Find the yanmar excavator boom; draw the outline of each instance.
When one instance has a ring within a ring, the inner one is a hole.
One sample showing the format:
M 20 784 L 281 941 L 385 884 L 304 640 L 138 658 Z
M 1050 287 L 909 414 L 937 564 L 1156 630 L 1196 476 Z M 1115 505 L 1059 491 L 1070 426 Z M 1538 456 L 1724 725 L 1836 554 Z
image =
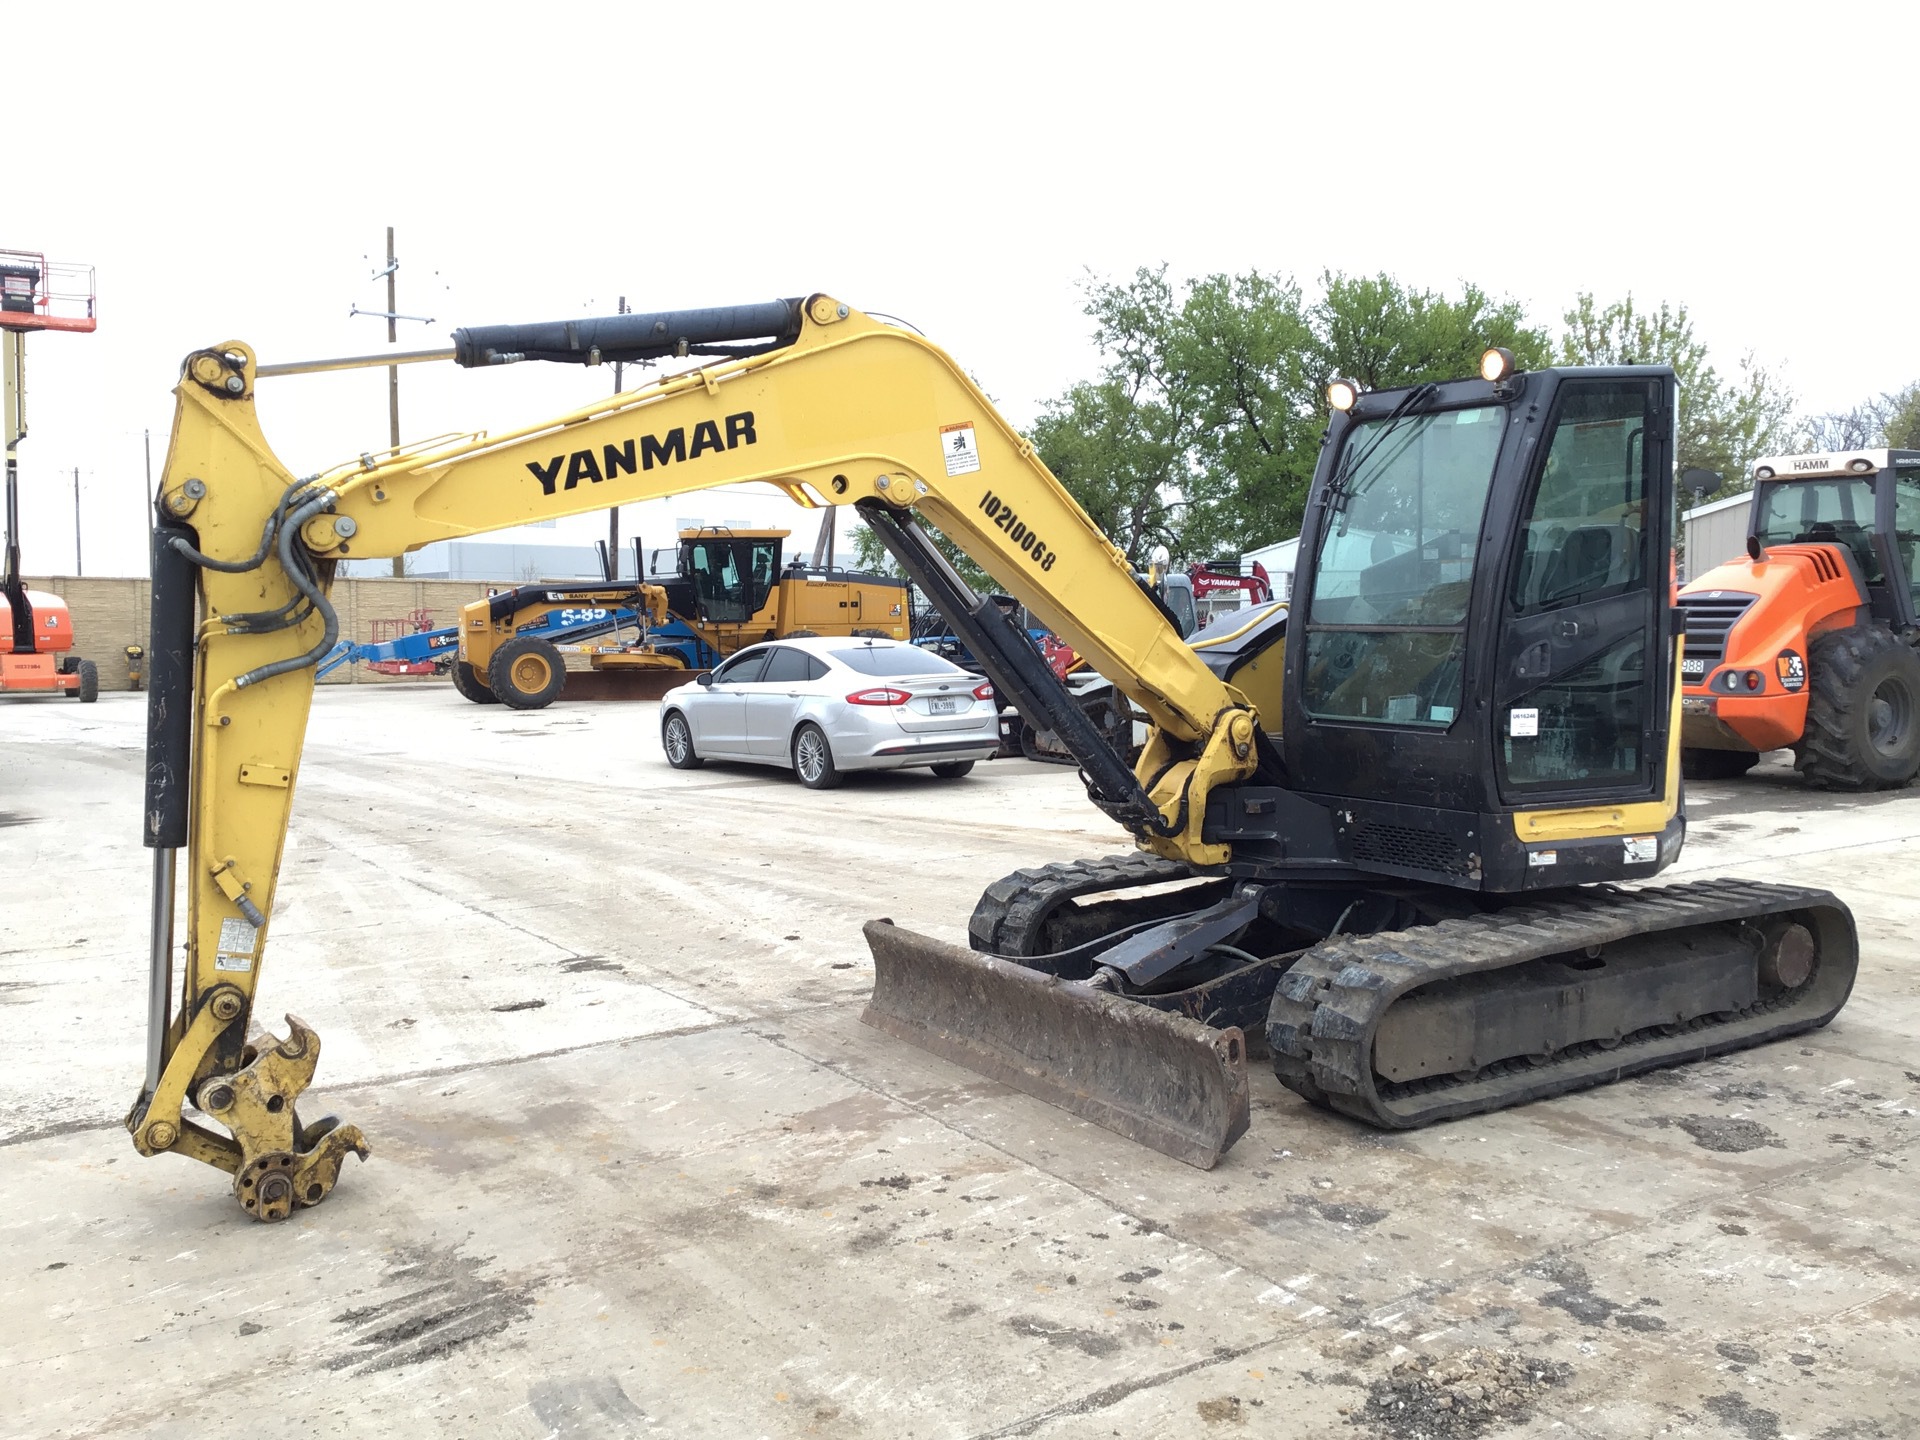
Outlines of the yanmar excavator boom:
M 1342 381 L 1311 495 L 1295 598 L 1187 645 L 1114 547 L 951 358 L 925 339 L 820 295 L 759 305 L 456 331 L 451 357 L 465 366 L 703 356 L 699 368 L 531 426 L 379 455 L 303 479 L 284 470 L 256 425 L 254 351 L 229 341 L 186 357 L 155 532 L 146 842 L 155 852 L 149 1073 L 126 1123 L 141 1153 L 181 1152 L 228 1171 L 246 1213 L 270 1221 L 323 1200 L 364 1138 L 355 1126 L 295 1113 L 319 1057 L 319 1036 L 290 1016 L 285 1039 L 250 1028 L 317 663 L 337 635 L 327 584 L 339 558 L 395 556 L 432 540 L 707 487 L 764 481 L 804 506 L 853 504 L 1003 690 L 1074 749 L 1092 802 L 1136 838 L 1133 856 L 1019 871 L 989 886 L 970 919 L 968 950 L 874 921 L 872 1023 L 1198 1165 L 1210 1165 L 1246 1126 L 1249 1044 L 1264 1044 L 1282 1082 L 1309 1100 L 1381 1126 L 1407 1126 L 1537 1098 L 1823 1025 L 1845 1003 L 1857 961 L 1850 913 L 1825 891 L 1728 881 L 1625 892 L 1607 883 L 1655 876 L 1680 850 L 1677 622 L 1667 596 L 1675 378 L 1654 366 L 1516 374 L 1496 350 L 1479 378 L 1370 395 Z M 1152 731 L 1136 765 L 1115 755 L 1000 607 L 966 588 L 921 523 L 934 525 L 1140 707 Z M 172 1007 L 172 902 L 183 849 L 190 924 L 178 1010 Z

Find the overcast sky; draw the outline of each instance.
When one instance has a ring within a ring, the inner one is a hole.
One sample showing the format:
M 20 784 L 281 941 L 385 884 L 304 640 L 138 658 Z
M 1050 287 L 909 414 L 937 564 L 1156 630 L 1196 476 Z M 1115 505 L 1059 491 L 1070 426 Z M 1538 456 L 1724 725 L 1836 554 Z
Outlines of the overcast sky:
M 640 310 L 754 301 L 818 290 L 909 319 L 959 359 L 1016 423 L 1095 365 L 1080 283 L 1166 261 L 1177 278 L 1256 267 L 1311 279 L 1328 267 L 1449 289 L 1468 278 L 1553 322 L 1578 290 L 1685 302 L 1725 369 L 1748 349 L 1782 372 L 1809 410 L 1835 409 L 1920 378 L 1912 108 L 1898 97 L 1920 24 L 1909 5 L 1751 4 L 1079 6 L 581 5 L 381 6 L 93 7 L 86 29 L 71 12 L 43 11 L 32 64 L 8 63 L 9 175 L 2 245 L 98 267 L 99 331 L 28 338 L 30 434 L 20 448 L 26 571 L 73 571 L 73 467 L 79 467 L 86 574 L 145 571 L 144 429 L 161 469 L 179 360 L 189 349 L 238 337 L 270 361 L 376 350 L 386 343 L 382 321 L 347 316 L 350 304 L 381 309 L 384 226 L 399 229 L 400 309 L 437 322 L 403 327 L 403 347 L 441 346 L 454 326 L 609 313 L 622 293 Z M 440 365 L 401 372 L 406 437 L 527 422 L 610 389 L 609 372 L 529 365 L 481 374 Z M 296 474 L 386 443 L 385 371 L 261 382 L 265 432 Z M 728 495 L 674 500 L 628 519 L 653 541 L 678 515 L 785 521 L 810 540 L 816 522 L 781 501 Z

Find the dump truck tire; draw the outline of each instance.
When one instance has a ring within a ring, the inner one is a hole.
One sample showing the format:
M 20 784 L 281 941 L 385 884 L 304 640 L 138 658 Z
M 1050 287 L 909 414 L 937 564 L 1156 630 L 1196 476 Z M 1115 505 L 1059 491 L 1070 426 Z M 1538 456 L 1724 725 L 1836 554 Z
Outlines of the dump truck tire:
M 500 700 L 511 708 L 526 710 L 545 708 L 561 693 L 565 678 L 564 662 L 558 649 L 548 641 L 534 636 L 517 636 L 499 647 L 488 666 L 488 686 Z
M 1821 635 L 1809 645 L 1809 708 L 1799 765 L 1810 785 L 1839 792 L 1904 787 L 1920 772 L 1920 654 L 1879 627 L 1856 627 Z
M 479 677 L 473 666 L 467 662 L 455 659 L 450 674 L 454 688 L 464 698 L 475 704 L 498 704 L 499 697 L 493 693 Z

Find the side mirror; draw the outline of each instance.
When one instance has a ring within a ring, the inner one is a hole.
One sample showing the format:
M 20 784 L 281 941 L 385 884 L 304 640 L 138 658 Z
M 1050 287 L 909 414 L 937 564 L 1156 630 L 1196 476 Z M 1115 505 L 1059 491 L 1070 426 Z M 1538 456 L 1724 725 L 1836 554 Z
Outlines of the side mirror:
M 713 677 L 711 672 L 703 671 L 695 677 L 696 683 L 703 687 L 710 687 L 713 683 Z
M 1681 487 L 1692 493 L 1697 503 L 1723 486 L 1725 478 L 1717 472 L 1698 467 L 1690 467 L 1682 472 L 1679 478 Z

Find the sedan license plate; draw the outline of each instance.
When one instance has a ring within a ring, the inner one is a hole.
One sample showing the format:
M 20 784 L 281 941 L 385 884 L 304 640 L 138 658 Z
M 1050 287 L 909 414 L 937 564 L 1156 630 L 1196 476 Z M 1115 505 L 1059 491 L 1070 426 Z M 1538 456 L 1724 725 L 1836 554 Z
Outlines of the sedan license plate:
M 1703 678 L 1705 671 L 1705 658 L 1683 658 L 1681 669 L 1683 679 L 1690 680 L 1697 680 Z
M 945 715 L 952 715 L 958 713 L 960 703 L 957 697 L 934 697 L 929 699 L 929 713 L 936 716 Z

